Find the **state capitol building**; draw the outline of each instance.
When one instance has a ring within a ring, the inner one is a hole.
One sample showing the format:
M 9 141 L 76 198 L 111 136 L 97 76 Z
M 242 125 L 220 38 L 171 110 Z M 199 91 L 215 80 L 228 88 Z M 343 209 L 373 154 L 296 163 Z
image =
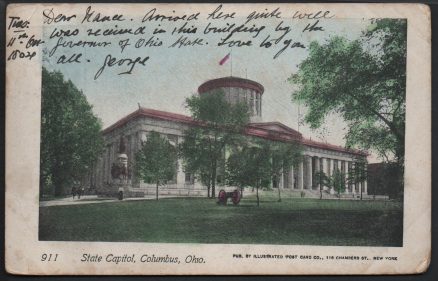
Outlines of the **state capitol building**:
M 262 117 L 264 86 L 252 80 L 235 77 L 224 77 L 207 81 L 198 87 L 198 91 L 200 95 L 219 90 L 224 92 L 226 100 L 231 103 L 246 102 L 250 110 L 250 123 L 246 125 L 244 132 L 248 136 L 277 141 L 297 141 L 303 145 L 304 161 L 297 166 L 283 172 L 282 176 L 271 183 L 272 188 L 279 188 L 300 194 L 305 193 L 307 197 L 314 197 L 318 196 L 320 188 L 314 179 L 315 172 L 321 171 L 330 176 L 336 168 L 347 174 L 358 159 L 366 159 L 367 153 L 309 139 L 304 136 L 299 132 L 281 123 L 273 121 L 265 121 Z M 111 170 L 112 164 L 118 160 L 119 154 L 120 141 L 123 136 L 125 149 L 124 156 L 127 160 L 127 165 L 130 172 L 127 180 L 129 184 L 124 193 L 128 196 L 142 197 L 155 194 L 155 188 L 153 184 L 144 183 L 135 177 L 133 170 L 135 154 L 141 147 L 142 142 L 146 141 L 149 132 L 154 131 L 167 138 L 172 145 L 177 145 L 183 140 L 185 131 L 191 126 L 198 126 L 196 122 L 189 116 L 147 108 L 139 107 L 140 108 L 103 130 L 105 145 L 105 151 L 98 161 L 90 177 L 90 186 L 95 186 L 97 194 L 107 194 L 113 192 Z M 160 195 L 179 196 L 206 196 L 208 190 L 190 173 L 184 171 L 182 161 L 180 158 L 176 167 L 177 172 L 174 178 L 165 185 L 160 188 Z M 367 195 L 367 181 L 347 185 L 343 196 L 358 196 L 362 190 L 363 195 Z M 217 180 L 219 188 L 230 189 L 235 188 L 224 186 L 223 172 L 219 167 Z M 327 187 L 322 187 L 327 197 L 335 192 Z

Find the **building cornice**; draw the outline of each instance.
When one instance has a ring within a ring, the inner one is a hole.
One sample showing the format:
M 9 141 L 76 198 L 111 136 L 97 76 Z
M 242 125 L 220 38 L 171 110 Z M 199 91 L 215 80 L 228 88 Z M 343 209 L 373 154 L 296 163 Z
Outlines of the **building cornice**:
M 257 123 L 250 123 L 245 126 L 244 132 L 246 135 L 253 136 L 276 141 L 281 141 L 285 142 L 296 141 L 306 146 L 340 152 L 353 154 L 367 157 L 368 153 L 364 151 L 353 149 L 349 149 L 331 144 L 327 143 L 319 142 L 309 139 L 304 138 L 301 133 L 279 122 L 259 122 Z M 141 117 L 146 117 L 154 119 L 180 123 L 192 126 L 205 126 L 205 124 L 199 121 L 195 120 L 190 116 L 153 109 L 140 107 L 139 109 L 122 118 L 102 131 L 103 136 L 104 135 L 108 134 L 117 129 L 125 125 L 131 121 Z M 269 126 L 279 126 L 282 130 L 277 130 L 270 128 L 266 128 Z

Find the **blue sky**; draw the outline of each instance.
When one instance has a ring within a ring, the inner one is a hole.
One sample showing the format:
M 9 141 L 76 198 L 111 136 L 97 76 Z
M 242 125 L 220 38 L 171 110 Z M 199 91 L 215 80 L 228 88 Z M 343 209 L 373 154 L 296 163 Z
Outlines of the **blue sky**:
M 263 97 L 263 121 L 278 121 L 297 130 L 298 105 L 291 102 L 293 87 L 286 81 L 291 74 L 297 71 L 297 66 L 308 54 L 307 49 L 296 48 L 285 50 L 275 61 L 273 57 L 281 48 L 275 46 L 269 49 L 260 48 L 259 44 L 270 33 L 272 38 L 279 37 L 272 30 L 281 20 L 267 20 L 256 24 L 268 26 L 266 30 L 253 40 L 254 46 L 249 47 L 231 48 L 217 45 L 218 39 L 224 35 L 202 35 L 203 40 L 209 45 L 191 47 L 171 48 L 167 47 L 180 36 L 159 33 L 156 37 L 163 41 L 163 46 L 135 48 L 132 46 L 138 38 L 148 39 L 158 23 L 144 23 L 147 34 L 140 36 L 109 36 L 105 38 L 95 38 L 99 41 L 103 40 L 111 42 L 111 46 L 104 48 L 88 48 L 76 47 L 71 49 L 59 48 L 52 57 L 46 57 L 43 63 L 49 70 L 59 70 L 79 88 L 83 90 L 94 111 L 102 120 L 105 128 L 136 109 L 138 102 L 144 107 L 190 115 L 184 106 L 185 98 L 196 93 L 199 85 L 208 80 L 230 75 L 231 60 L 221 67 L 218 63 L 228 52 L 232 51 L 232 75 L 250 79 L 261 83 L 265 89 Z M 369 21 L 356 19 L 336 19 L 322 20 L 319 24 L 325 28 L 324 32 L 302 32 L 303 27 L 315 21 L 293 20 L 286 18 L 283 24 L 290 26 L 292 30 L 285 38 L 300 42 L 307 46 L 313 40 L 323 42 L 331 36 L 341 35 L 352 39 L 356 39 L 368 25 Z M 345 123 L 337 116 L 329 116 L 326 121 L 324 138 L 321 138 L 321 130 L 313 131 L 306 126 L 300 126 L 300 130 L 305 137 L 338 145 L 344 146 Z M 126 70 L 127 66 L 116 69 L 106 69 L 97 80 L 92 79 L 108 54 L 118 58 L 150 57 L 146 67 L 136 66 L 131 75 L 116 75 L 121 70 Z M 85 62 L 78 64 L 55 64 L 61 54 L 67 55 L 82 51 Z M 79 28 L 80 34 L 74 38 L 65 38 L 66 41 L 90 40 L 85 31 L 89 28 L 97 28 L 97 25 L 75 25 L 74 21 L 61 28 Z M 56 44 L 57 38 L 48 40 L 47 36 L 51 33 L 54 27 L 45 25 L 46 46 L 49 51 Z M 142 13 L 130 15 L 133 20 L 119 23 L 117 27 L 132 28 L 132 22 L 140 22 Z M 130 39 L 131 44 L 121 53 L 117 42 L 123 39 Z M 201 18 L 195 25 L 201 34 L 206 24 L 205 18 Z M 99 28 L 113 28 L 115 24 L 101 24 Z M 173 29 L 164 23 L 159 26 L 167 30 Z M 300 106 L 301 113 L 305 113 L 305 108 Z M 235 22 L 244 21 L 242 17 L 235 20 Z M 214 22 L 215 26 L 220 26 L 221 22 Z M 200 36 L 191 34 L 189 38 Z M 245 35 L 239 37 L 245 39 Z

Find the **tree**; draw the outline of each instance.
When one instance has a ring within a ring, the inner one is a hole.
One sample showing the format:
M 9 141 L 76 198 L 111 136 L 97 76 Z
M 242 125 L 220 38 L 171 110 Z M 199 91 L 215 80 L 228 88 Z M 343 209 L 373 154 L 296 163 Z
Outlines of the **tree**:
M 347 176 L 347 183 L 350 184 L 357 184 L 362 183 L 367 180 L 367 161 L 363 158 L 357 158 L 353 163 L 353 165 L 349 172 Z M 360 198 L 362 201 L 363 193 L 363 188 L 364 187 L 360 188 Z
M 226 163 L 226 176 L 228 184 L 242 187 L 251 186 L 256 188 L 257 207 L 260 203 L 259 196 L 259 188 L 264 187 L 269 187 L 272 177 L 272 168 L 270 159 L 271 155 L 271 149 L 269 143 L 263 140 L 255 140 L 252 145 L 246 145 L 236 149 L 233 154 L 231 154 Z
M 103 138 L 100 132 L 102 127 L 101 122 L 92 112 L 92 106 L 88 103 L 84 94 L 70 81 L 65 81 L 63 75 L 59 72 L 50 72 L 43 68 L 42 73 L 41 119 L 40 177 L 40 197 L 44 196 L 48 189 L 54 189 L 54 195 L 58 196 L 66 193 L 66 188 L 70 185 L 81 180 L 87 173 L 101 154 L 103 150 Z
M 289 170 L 294 165 L 299 164 L 302 159 L 302 149 L 301 145 L 295 142 L 288 143 L 271 141 L 259 139 L 251 141 L 247 140 L 241 148 L 234 151 L 227 160 L 226 165 L 226 175 L 227 183 L 231 185 L 237 185 L 242 189 L 247 186 L 257 187 L 257 205 L 259 205 L 258 187 L 269 187 L 274 177 L 277 179 L 283 174 L 283 171 Z M 278 201 L 281 202 L 280 186 L 278 190 L 279 197 Z
M 323 44 L 312 42 L 309 47 L 309 55 L 299 66 L 299 71 L 290 77 L 290 81 L 297 87 L 297 91 L 293 94 L 293 100 L 304 103 L 309 108 L 304 120 L 313 128 L 321 127 L 327 114 L 336 113 L 341 115 L 348 125 L 348 131 L 346 135 L 346 146 L 375 150 L 381 158 L 388 160 L 394 159 L 402 170 L 404 157 L 406 70 L 406 49 L 407 27 L 406 20 L 400 19 L 376 19 L 358 40 L 350 40 L 340 37 L 333 37 Z
M 189 171 L 196 174 L 200 177 L 203 184 L 207 186 L 208 191 L 207 196 L 210 196 L 210 187 L 211 189 L 211 197 L 215 197 L 215 188 L 217 180 L 217 172 L 218 166 L 223 159 L 226 146 L 232 146 L 238 144 L 241 140 L 244 126 L 249 122 L 249 112 L 246 103 L 239 103 L 233 104 L 227 101 L 223 92 L 218 90 L 191 97 L 186 99 L 186 104 L 191 113 L 193 119 L 198 122 L 198 126 L 190 127 L 185 133 L 184 140 L 179 147 L 180 155 L 184 160 L 185 170 Z
M 243 197 L 243 188 L 250 186 L 254 183 L 253 178 L 252 171 L 248 168 L 249 158 L 249 154 L 241 148 L 236 148 L 230 155 L 226 161 L 225 178 L 228 185 L 232 186 L 236 186 L 240 188 L 241 192 L 241 196 Z
M 326 178 L 327 180 L 326 185 L 329 187 L 334 189 L 338 196 L 338 199 L 340 199 L 340 194 L 345 191 L 345 187 L 346 183 L 345 178 L 345 174 L 339 170 L 337 169 L 335 169 L 332 176 Z
M 298 165 L 302 160 L 302 147 L 299 143 L 295 142 L 286 143 L 282 142 L 268 142 L 269 147 L 270 151 L 271 165 L 271 175 L 278 180 L 282 176 L 283 172 L 290 170 L 294 166 Z M 281 202 L 281 195 L 280 188 L 278 185 L 278 202 Z
M 317 171 L 314 176 L 314 182 L 318 185 L 320 186 L 320 199 L 322 199 L 323 189 L 324 186 L 328 186 L 329 185 L 328 180 L 329 182 L 329 178 L 323 171 L 319 170 L 321 171 Z
M 176 172 L 177 162 L 177 150 L 168 140 L 160 136 L 160 134 L 152 131 L 149 134 L 146 141 L 142 145 L 141 149 L 137 152 L 135 169 L 137 176 L 147 183 L 156 183 L 156 199 L 158 201 L 159 185 L 173 178 Z
M 319 171 L 315 173 L 315 182 L 320 185 L 320 199 L 322 199 L 322 186 L 326 186 L 333 190 L 337 193 L 338 197 L 339 198 L 340 198 L 340 194 L 345 191 L 346 186 L 347 182 L 346 175 L 338 169 L 334 169 L 333 174 L 329 176 L 322 171 Z

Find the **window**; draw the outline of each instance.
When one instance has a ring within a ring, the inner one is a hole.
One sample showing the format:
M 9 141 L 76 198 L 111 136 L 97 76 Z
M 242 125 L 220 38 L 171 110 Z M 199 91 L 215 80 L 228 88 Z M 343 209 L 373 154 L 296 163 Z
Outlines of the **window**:
M 192 174 L 193 173 L 190 173 L 186 172 L 185 175 L 185 183 L 188 184 L 193 184 L 194 182 L 194 178 Z

